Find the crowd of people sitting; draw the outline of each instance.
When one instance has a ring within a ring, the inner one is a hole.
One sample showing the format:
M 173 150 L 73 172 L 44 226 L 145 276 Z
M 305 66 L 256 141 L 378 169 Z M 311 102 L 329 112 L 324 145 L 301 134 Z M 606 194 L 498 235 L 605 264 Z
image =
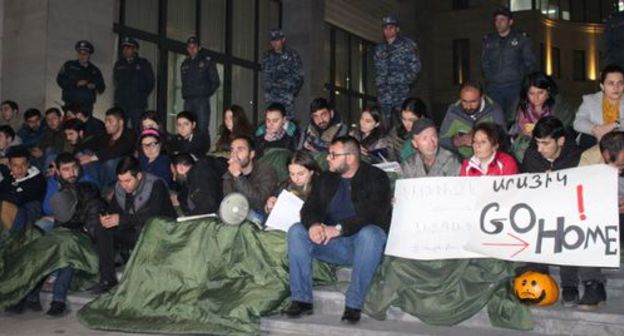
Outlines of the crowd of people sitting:
M 147 220 L 156 216 L 172 217 L 216 213 L 225 194 L 239 192 L 248 199 L 252 211 L 264 218 L 274 209 L 278 193 L 289 190 L 305 201 L 301 214 L 302 222 L 293 226 L 288 234 L 292 302 L 285 312 L 291 318 L 312 312 L 311 261 L 312 257 L 338 264 L 353 264 L 353 272 L 343 319 L 353 322 L 359 320 L 366 291 L 382 255 L 391 215 L 390 179 L 372 164 L 395 161 L 401 164 L 400 179 L 430 176 L 473 176 L 544 172 L 590 164 L 609 163 L 624 172 L 624 133 L 620 128 L 624 107 L 624 71 L 617 66 L 607 66 L 601 73 L 599 93 L 585 95 L 576 115 L 559 102 L 556 82 L 542 72 L 531 73 L 524 81 L 514 122 L 508 124 L 500 107 L 488 97 L 478 82 L 466 81 L 460 87 L 458 101 L 450 105 L 439 130 L 419 98 L 408 98 L 403 102 L 399 123 L 388 130 L 377 107 L 364 107 L 357 124 L 349 127 L 326 98 L 316 98 L 309 105 L 309 125 L 301 130 L 281 103 L 269 103 L 264 112 L 264 122 L 255 130 L 242 107 L 235 105 L 225 108 L 219 132 L 213 147 L 208 136 L 199 130 L 196 116 L 187 110 L 177 114 L 174 134 L 169 134 L 157 112 L 145 111 L 135 127 L 128 127 L 126 113 L 118 107 L 109 108 L 102 122 L 78 105 L 47 109 L 44 114 L 32 107 L 21 114 L 17 102 L 5 101 L 0 104 L 0 204 L 2 226 L 6 232 L 22 232 L 30 227 L 48 233 L 60 226 L 84 233 L 93 239 L 100 261 L 100 282 L 92 290 L 96 293 L 104 293 L 116 285 L 115 259 L 126 260 Z M 605 281 L 599 268 L 561 267 L 562 303 L 591 308 L 606 300 Z M 67 311 L 65 302 L 73 271 L 68 267 L 57 271 L 49 315 L 58 316 Z M 41 310 L 38 287 L 10 310 L 19 313 L 26 309 Z M 286 178 L 281 180 L 274 161 L 261 159 L 274 153 L 288 153 Z M 619 198 L 624 197 L 624 178 L 620 178 Z M 585 287 L 583 298 L 579 298 L 579 280 Z M 529 265 L 546 271 L 546 265 Z

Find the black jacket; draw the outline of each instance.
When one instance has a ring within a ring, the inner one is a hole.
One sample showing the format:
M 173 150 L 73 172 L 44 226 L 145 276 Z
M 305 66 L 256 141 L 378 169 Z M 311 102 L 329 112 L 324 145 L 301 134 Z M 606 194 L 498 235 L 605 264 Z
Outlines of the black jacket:
M 62 100 L 67 104 L 77 104 L 85 106 L 91 106 L 96 100 L 96 93 L 100 93 L 104 92 L 105 88 L 104 80 L 100 71 L 97 67 L 90 62 L 86 67 L 82 66 L 78 60 L 72 60 L 65 63 L 60 70 L 57 76 L 57 83 L 62 89 Z M 87 80 L 89 84 L 95 84 L 95 89 L 90 89 L 86 86 L 77 87 L 77 84 L 81 80 Z
M 572 137 L 566 136 L 566 141 L 558 158 L 551 162 L 547 160 L 537 151 L 537 147 L 534 141 L 531 144 L 525 153 L 522 164 L 522 172 L 529 173 L 537 173 L 564 169 L 576 167 L 578 165 L 582 151 L 576 144 L 576 143 Z
M 187 180 L 180 188 L 178 195 L 178 199 L 182 210 L 186 216 L 214 213 L 217 212 L 223 197 L 222 182 L 223 171 L 214 157 L 205 157 L 196 162 L 187 175 Z
M 198 53 L 195 58 L 186 57 L 181 66 L 182 95 L 185 100 L 187 99 L 203 97 L 209 97 L 216 91 L 220 84 L 220 81 L 216 66 L 214 62 L 205 49 L 201 49 Z
M 351 181 L 351 197 L 356 215 L 342 222 L 343 235 L 348 236 L 355 234 L 366 225 L 373 224 L 377 225 L 388 232 L 391 212 L 391 201 L 390 182 L 385 172 L 369 164 L 362 162 L 358 170 Z M 319 177 L 314 179 L 311 193 L 304 204 L 301 213 L 302 224 L 308 229 L 315 223 L 324 223 L 329 206 L 336 192 L 341 178 L 340 174 L 329 172 L 324 172 Z
M 147 106 L 147 98 L 154 88 L 155 81 L 152 66 L 149 61 L 142 57 L 136 56 L 130 59 L 122 58 L 115 63 L 113 71 L 113 77 L 115 86 L 114 99 L 115 106 L 121 107 L 125 109 L 127 114 L 129 109 L 145 109 Z
M 97 137 L 96 141 L 98 148 L 95 153 L 99 161 L 104 162 L 116 158 L 132 154 L 136 143 L 136 134 L 134 130 L 129 128 L 124 128 L 124 129 L 121 135 L 118 139 L 113 141 L 111 135 L 105 134 Z
M 204 157 L 210 148 L 210 138 L 201 132 L 195 132 L 189 139 L 185 139 L 179 135 L 176 135 L 168 144 L 168 153 L 174 155 L 180 153 L 186 153 L 194 155 L 197 158 Z
M 12 203 L 19 207 L 29 202 L 36 201 L 42 202 L 45 196 L 47 183 L 45 178 L 39 170 L 33 166 L 31 166 L 26 175 L 26 176 L 17 180 L 13 177 L 8 167 L 4 165 L 0 165 L 0 174 L 2 178 L 0 182 L 0 200 Z
M 73 188 L 76 194 L 78 201 L 74 215 L 68 222 L 62 223 L 56 221 L 55 225 L 61 226 L 84 233 L 88 233 L 90 237 L 95 237 L 94 231 L 100 224 L 99 216 L 102 210 L 106 209 L 107 205 L 103 198 L 100 195 L 99 189 L 94 183 L 88 182 L 80 182 L 73 186 L 67 186 L 64 188 Z

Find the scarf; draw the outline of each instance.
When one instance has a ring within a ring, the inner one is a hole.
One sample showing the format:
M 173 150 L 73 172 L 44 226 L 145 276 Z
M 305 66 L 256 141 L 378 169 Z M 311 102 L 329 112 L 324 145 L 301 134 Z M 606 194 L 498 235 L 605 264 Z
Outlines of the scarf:
M 603 124 L 607 125 L 619 120 L 619 104 L 611 105 L 608 100 L 606 96 L 607 95 L 603 95 L 602 109 L 603 113 Z
M 272 133 L 268 131 L 268 128 L 265 132 L 265 134 L 264 138 L 267 142 L 271 142 L 276 141 L 282 139 L 285 133 L 285 131 L 283 127 L 281 127 L 274 133 Z
M 520 110 L 518 114 L 518 134 L 524 134 L 525 126 L 531 124 L 534 126 L 542 117 L 553 115 L 553 107 L 543 106 L 542 110 L 538 112 L 535 108 L 533 104 L 527 104 L 526 110 Z

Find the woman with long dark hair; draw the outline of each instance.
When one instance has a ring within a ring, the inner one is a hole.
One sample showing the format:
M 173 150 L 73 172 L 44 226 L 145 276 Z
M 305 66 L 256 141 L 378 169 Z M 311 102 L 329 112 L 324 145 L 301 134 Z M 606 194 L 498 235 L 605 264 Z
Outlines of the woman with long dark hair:
M 251 137 L 253 134 L 253 128 L 247 117 L 243 108 L 238 105 L 233 105 L 223 110 L 223 123 L 220 127 L 218 133 L 218 138 L 215 144 L 214 152 L 221 153 L 229 153 L 229 144 L 233 138 L 238 135 L 246 135 Z
M 309 152 L 300 150 L 295 152 L 290 160 L 289 159 L 288 168 L 289 178 L 281 184 L 278 193 L 274 196 L 269 197 L 265 206 L 265 211 L 268 215 L 273 208 L 277 200 L 277 196 L 283 189 L 291 192 L 301 199 L 305 201 L 310 193 L 312 186 L 313 177 L 321 173 L 321 169 L 317 163 Z
M 351 131 L 350 135 L 357 139 L 360 143 L 360 148 L 363 159 L 371 163 L 378 163 L 386 161 L 390 158 L 390 153 L 392 149 L 386 137 L 384 125 L 382 124 L 383 118 L 377 107 L 367 107 L 362 111 L 359 122 L 359 126 Z

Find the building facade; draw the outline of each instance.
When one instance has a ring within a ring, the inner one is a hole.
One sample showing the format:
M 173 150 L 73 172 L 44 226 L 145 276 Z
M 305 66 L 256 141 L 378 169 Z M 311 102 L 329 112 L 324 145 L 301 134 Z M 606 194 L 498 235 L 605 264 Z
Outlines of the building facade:
M 61 105 L 60 90 L 55 82 L 56 74 L 65 60 L 75 58 L 74 42 L 81 39 L 90 40 L 96 48 L 92 60 L 102 71 L 107 85 L 105 93 L 98 97 L 95 110 L 100 117 L 112 103 L 112 66 L 120 53 L 119 42 L 123 36 L 135 37 L 140 43 L 139 54 L 152 62 L 157 78 L 157 86 L 149 100 L 149 108 L 158 111 L 172 131 L 175 113 L 182 111 L 180 65 L 185 56 L 185 40 L 195 34 L 217 63 L 222 85 L 212 99 L 212 135 L 221 121 L 223 108 L 231 104 L 241 104 L 253 122 L 262 122 L 264 105 L 260 60 L 264 51 L 269 48 L 269 29 L 281 27 L 287 36 L 288 45 L 298 50 L 304 63 L 305 81 L 296 102 L 296 117 L 305 125 L 308 120 L 308 104 L 316 96 L 330 97 L 335 103 L 337 112 L 350 122 L 356 121 L 363 106 L 375 102 L 374 71 L 371 49 L 382 40 L 381 17 L 391 13 L 399 18 L 402 33 L 418 43 L 423 69 L 412 93 L 423 98 L 437 122 L 442 119 L 447 105 L 457 99 L 457 90 L 463 80 L 481 78 L 480 56 L 482 37 L 493 29 L 492 13 L 498 6 L 507 5 L 515 12 L 515 27 L 526 32 L 532 37 L 541 69 L 554 76 L 561 88 L 562 97 L 572 105 L 578 105 L 581 95 L 598 90 L 596 81 L 601 66 L 600 53 L 604 19 L 612 12 L 623 9 L 624 1 L 602 0 L 457 0 L 435 1 L 395 0 L 360 1 L 356 0 L 26 0 L 16 1 L 0 0 L 0 46 L 1 50 L 0 87 L 1 99 L 14 99 L 24 109 L 31 107 L 44 108 Z

